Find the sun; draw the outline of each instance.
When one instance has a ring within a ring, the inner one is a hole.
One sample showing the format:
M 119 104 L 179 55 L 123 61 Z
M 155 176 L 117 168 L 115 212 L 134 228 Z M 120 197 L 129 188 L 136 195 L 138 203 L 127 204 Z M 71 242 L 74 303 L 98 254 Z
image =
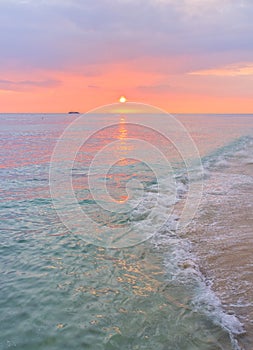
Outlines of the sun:
M 125 103 L 127 100 L 125 96 L 121 96 L 119 100 L 120 103 Z

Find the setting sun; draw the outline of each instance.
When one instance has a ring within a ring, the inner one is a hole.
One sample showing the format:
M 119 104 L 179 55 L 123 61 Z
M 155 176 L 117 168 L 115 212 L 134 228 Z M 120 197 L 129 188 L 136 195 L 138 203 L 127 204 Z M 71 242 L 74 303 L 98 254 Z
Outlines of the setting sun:
M 120 103 L 125 103 L 127 100 L 125 96 L 121 96 L 119 100 Z

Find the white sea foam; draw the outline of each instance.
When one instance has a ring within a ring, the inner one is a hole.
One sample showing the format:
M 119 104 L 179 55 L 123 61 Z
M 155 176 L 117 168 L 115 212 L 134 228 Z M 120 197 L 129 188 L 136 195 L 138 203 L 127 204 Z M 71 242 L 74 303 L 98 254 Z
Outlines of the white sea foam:
M 236 339 L 236 336 L 245 333 L 244 327 L 235 314 L 226 313 L 221 301 L 212 289 L 211 284 L 201 273 L 198 266 L 198 261 L 191 250 L 192 244 L 185 236 L 183 232 L 179 233 L 176 231 L 178 218 L 176 215 L 171 215 L 170 219 L 164 224 L 153 238 L 152 243 L 159 249 L 165 249 L 164 247 L 168 246 L 168 254 L 165 253 L 164 263 L 168 279 L 175 282 L 184 284 L 185 286 L 189 285 L 189 281 L 195 285 L 195 293 L 192 302 L 192 308 L 199 313 L 204 315 L 211 319 L 213 323 L 221 327 L 229 334 L 233 349 L 237 350 L 241 349 Z M 218 155 L 212 156 L 205 160 L 204 172 L 201 173 L 198 169 L 193 169 L 191 175 L 191 181 L 212 180 L 206 182 L 203 195 L 208 197 L 212 196 L 215 201 L 220 201 L 219 197 L 228 193 L 231 195 L 240 189 L 240 185 L 245 184 L 253 185 L 253 180 L 251 176 L 239 174 L 223 174 L 222 170 L 231 166 L 234 162 L 253 165 L 252 152 L 252 148 L 253 142 L 247 138 L 246 140 L 240 140 L 239 144 L 226 149 Z M 185 197 L 187 194 L 189 179 L 185 173 L 182 173 L 176 177 L 177 181 L 177 201 Z M 163 212 L 162 207 L 166 198 L 159 202 L 158 211 Z M 213 178 L 213 171 L 217 175 Z
M 194 285 L 195 293 L 192 302 L 192 309 L 200 314 L 203 314 L 215 324 L 227 331 L 229 335 L 233 349 L 237 350 L 241 349 L 235 337 L 236 336 L 245 333 L 243 325 L 235 315 L 226 313 L 219 298 L 214 292 L 211 287 L 210 281 L 207 280 L 200 271 L 198 266 L 197 259 L 191 251 L 192 244 L 186 239 L 170 236 L 164 234 L 156 240 L 160 243 L 155 243 L 158 247 L 166 244 L 171 248 L 165 259 L 165 267 L 167 272 L 170 276 L 171 281 L 185 285 L 185 288 L 189 288 L 190 285 Z
M 174 283 L 183 285 L 188 289 L 190 285 L 194 290 L 194 296 L 192 300 L 192 310 L 204 315 L 214 323 L 224 329 L 229 334 L 233 348 L 233 349 L 237 350 L 241 349 L 235 337 L 237 335 L 244 333 L 243 325 L 235 315 L 226 313 L 222 306 L 221 301 L 213 291 L 210 284 L 199 270 L 196 256 L 191 252 L 192 243 L 187 239 L 178 236 L 176 232 L 171 231 L 169 226 L 165 226 L 153 237 L 152 242 L 157 248 L 163 250 L 168 247 L 167 253 L 165 253 L 164 263 L 168 280 Z
M 205 184 L 203 196 L 212 196 L 213 200 L 221 202 L 220 198 L 228 193 L 232 194 L 242 184 L 253 184 L 253 180 L 250 176 L 238 174 L 223 174 L 222 170 L 231 166 L 235 159 L 250 164 L 253 162 L 251 152 L 246 141 L 241 141 L 241 144 L 226 148 L 217 155 L 212 155 L 204 161 L 204 170 L 193 167 L 190 172 L 182 171 L 175 175 L 173 182 L 171 177 L 163 180 L 163 186 L 160 188 L 155 184 L 148 187 L 145 191 L 141 202 L 137 205 L 132 201 L 133 209 L 130 216 L 130 220 L 136 229 L 140 228 L 145 231 L 148 237 L 152 237 L 151 242 L 157 249 L 161 249 L 165 253 L 164 262 L 167 278 L 173 283 L 180 283 L 186 287 L 190 285 L 194 288 L 194 295 L 191 306 L 194 311 L 204 315 L 215 324 L 219 326 L 229 334 L 233 349 L 240 350 L 236 336 L 244 333 L 243 325 L 234 314 L 226 313 L 220 300 L 212 289 L 210 281 L 207 280 L 200 271 L 198 264 L 198 260 L 192 252 L 192 243 L 186 238 L 185 232 L 177 232 L 177 227 L 179 216 L 173 212 L 173 208 L 178 202 L 186 197 L 189 189 L 189 181 L 204 181 Z M 215 171 L 216 176 L 212 177 Z

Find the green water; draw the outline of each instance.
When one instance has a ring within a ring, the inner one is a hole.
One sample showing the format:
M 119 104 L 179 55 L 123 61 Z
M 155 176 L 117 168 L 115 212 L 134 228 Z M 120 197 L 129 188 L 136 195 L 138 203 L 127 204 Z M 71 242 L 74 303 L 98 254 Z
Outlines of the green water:
M 162 250 L 152 248 L 148 243 L 134 248 L 123 250 L 108 250 L 88 245 L 70 236 L 51 237 L 38 232 L 33 234 L 4 235 L 1 250 L 1 349 L 13 348 L 24 349 L 179 349 L 231 349 L 231 343 L 227 332 L 212 322 L 208 317 L 194 310 L 191 299 L 198 290 L 197 282 L 192 281 L 187 286 L 173 279 L 171 275 L 165 274 L 162 264 Z
M 2 165 L 0 182 L 1 190 L 0 214 L 1 219 L 0 266 L 1 279 L 0 288 L 0 349 L 18 349 L 22 350 L 47 349 L 57 350 L 64 349 L 103 349 L 198 350 L 239 349 L 233 333 L 233 319 L 225 314 L 198 270 L 186 261 L 193 259 L 190 243 L 177 235 L 174 231 L 159 232 L 157 236 L 133 247 L 120 249 L 113 249 L 98 247 L 87 243 L 77 234 L 71 234 L 61 222 L 55 211 L 50 197 L 48 180 L 50 156 L 56 141 L 63 130 L 74 117 L 59 115 L 1 115 L 1 148 Z M 77 182 L 76 190 L 83 201 L 84 184 L 82 176 Z M 80 155 L 89 158 L 94 148 L 91 143 L 90 151 Z M 227 323 L 223 323 L 224 316 L 228 316 Z M 82 227 L 84 231 L 89 231 L 90 227 Z M 145 224 L 143 216 L 139 222 Z M 115 177 L 111 183 L 118 183 Z M 121 129 L 122 136 L 126 130 Z

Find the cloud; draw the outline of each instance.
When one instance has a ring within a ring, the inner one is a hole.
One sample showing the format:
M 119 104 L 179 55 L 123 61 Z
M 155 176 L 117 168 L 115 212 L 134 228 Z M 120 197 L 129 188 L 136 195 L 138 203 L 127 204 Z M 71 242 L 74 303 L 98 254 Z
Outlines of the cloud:
M 91 89 L 100 89 L 100 86 L 94 85 L 88 85 L 88 88 Z
M 226 76 L 230 77 L 243 76 L 253 76 L 253 62 L 248 62 L 250 63 L 241 63 L 233 64 L 217 68 L 204 70 L 201 70 L 188 73 L 188 74 L 192 75 L 209 76 Z
M 77 67 L 110 63 L 135 59 L 141 57 L 155 57 L 160 56 L 167 57 L 190 54 L 201 60 L 202 53 L 216 53 L 225 52 L 246 51 L 252 53 L 253 49 L 252 40 L 253 24 L 252 20 L 253 10 L 253 3 L 248 0 L 226 0 L 222 1 L 214 0 L 201 1 L 197 0 L 105 0 L 98 1 L 90 0 L 38 0 L 34 1 L 24 0 L 1 0 L 0 5 L 0 46 L 1 50 L 0 61 L 1 67 L 20 67 L 40 69 L 77 70 Z
M 20 81 L 0 80 L 0 90 L 9 91 L 20 91 L 27 90 L 35 88 L 44 88 L 55 87 L 60 85 L 60 81 L 56 80 L 33 81 L 30 80 Z
M 168 84 L 161 84 L 157 85 L 145 85 L 139 86 L 138 85 L 137 90 L 143 91 L 141 92 L 155 93 L 159 94 L 160 93 L 170 91 L 172 90 L 172 87 Z

